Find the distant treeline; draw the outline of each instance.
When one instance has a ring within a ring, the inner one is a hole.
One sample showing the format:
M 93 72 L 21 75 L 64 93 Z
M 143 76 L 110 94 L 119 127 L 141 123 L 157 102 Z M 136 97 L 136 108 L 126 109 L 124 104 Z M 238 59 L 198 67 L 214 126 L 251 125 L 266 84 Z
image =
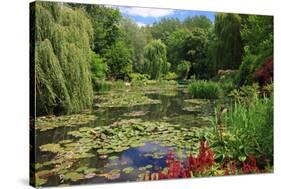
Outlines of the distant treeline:
M 164 18 L 150 26 L 140 27 L 131 19 L 123 17 L 118 9 L 97 5 L 90 5 L 47 2 L 36 2 L 30 11 L 35 11 L 35 23 L 30 31 L 35 32 L 36 44 L 31 44 L 35 51 L 36 89 L 36 109 L 37 115 L 75 113 L 92 106 L 93 86 L 96 81 L 103 80 L 130 80 L 132 74 L 145 74 L 151 79 L 166 79 L 170 76 L 174 76 L 174 79 L 186 79 L 192 75 L 200 79 L 209 79 L 215 76 L 219 69 L 239 69 L 239 73 L 236 79 L 237 83 L 241 85 L 251 82 L 251 74 L 264 63 L 267 58 L 273 54 L 273 16 L 264 16 L 229 14 L 220 13 L 216 14 L 214 23 L 204 16 L 187 17 L 183 22 L 176 18 Z

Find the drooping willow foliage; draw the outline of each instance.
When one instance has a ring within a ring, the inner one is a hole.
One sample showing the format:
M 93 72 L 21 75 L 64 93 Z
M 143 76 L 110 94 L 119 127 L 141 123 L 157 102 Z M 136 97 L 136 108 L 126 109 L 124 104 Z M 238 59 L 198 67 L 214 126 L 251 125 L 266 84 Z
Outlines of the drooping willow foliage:
M 162 43 L 161 40 L 154 40 L 144 47 L 144 59 L 145 57 L 144 64 L 144 72 L 149 75 L 151 79 L 159 79 L 161 75 L 162 74 L 166 74 L 169 70 L 169 63 L 167 62 L 167 58 L 166 53 L 167 53 L 165 44 Z
M 35 26 L 35 35 L 36 40 L 35 49 L 36 90 L 36 111 L 37 115 L 48 114 L 70 113 L 77 112 L 88 107 L 92 104 L 93 93 L 92 88 L 91 74 L 89 64 L 93 52 L 91 51 L 89 43 L 93 34 L 93 29 L 90 21 L 82 10 L 69 8 L 68 6 L 62 3 L 37 2 L 34 8 L 36 9 Z
M 242 54 L 242 41 L 240 32 L 241 28 L 241 20 L 240 16 L 236 14 L 232 14 L 218 13 L 215 17 L 215 22 L 214 31 L 217 37 L 216 53 L 215 53 L 217 65 L 220 69 L 238 69 L 240 64 L 241 64 Z

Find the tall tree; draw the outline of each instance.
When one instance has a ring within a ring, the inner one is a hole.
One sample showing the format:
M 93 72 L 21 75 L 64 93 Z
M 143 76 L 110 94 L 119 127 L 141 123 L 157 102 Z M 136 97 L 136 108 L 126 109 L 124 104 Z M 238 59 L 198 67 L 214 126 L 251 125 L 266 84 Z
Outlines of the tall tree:
M 165 44 L 162 43 L 161 40 L 154 40 L 145 46 L 144 53 L 145 61 L 144 72 L 148 74 L 148 76 L 149 74 L 151 79 L 158 79 L 160 78 L 162 74 L 166 74 L 168 72 L 169 68 L 169 63 L 167 62 L 166 53 L 166 48 Z
M 252 82 L 252 76 L 255 70 L 262 66 L 269 58 L 273 56 L 273 16 L 262 16 L 250 15 L 245 17 L 242 27 L 241 35 L 242 35 L 244 46 L 244 52 L 242 64 L 240 65 L 239 72 L 237 76 L 237 84 L 240 85 L 248 84 Z
M 186 49 L 184 47 L 186 40 L 188 36 L 192 35 L 190 31 L 186 29 L 180 28 L 171 33 L 168 37 L 166 41 L 167 45 L 167 54 L 168 60 L 171 64 L 171 69 L 176 72 L 177 66 L 182 59 L 183 61 L 186 57 L 185 56 Z
M 223 69 L 237 69 L 241 63 L 242 55 L 242 42 L 240 33 L 241 27 L 241 20 L 240 16 L 236 14 L 232 14 L 218 13 L 215 17 L 215 33 L 217 37 L 217 43 L 216 47 L 217 47 L 215 55 L 216 60 L 218 68 Z
M 106 50 L 104 56 L 107 62 L 109 69 L 109 77 L 113 79 L 126 79 L 132 71 L 132 50 L 131 48 L 127 46 L 126 42 L 123 40 L 118 40 L 112 47 Z
M 173 32 L 181 27 L 182 27 L 180 20 L 177 18 L 162 18 L 159 22 L 155 22 L 150 28 L 151 33 L 154 39 L 160 39 L 165 45 L 167 41 L 166 41 L 169 35 Z
M 143 68 L 144 60 L 143 54 L 144 52 L 144 48 L 147 43 L 147 37 L 146 30 L 143 28 L 138 26 L 132 19 L 128 18 L 123 18 L 120 23 L 120 27 L 121 29 L 125 34 L 124 40 L 125 40 L 127 45 L 131 47 L 132 51 L 132 61 L 133 71 L 136 72 L 141 72 L 142 68 Z
M 93 29 L 90 21 L 82 10 L 72 10 L 67 4 L 46 2 L 36 2 L 34 9 L 36 10 L 35 25 L 35 35 L 36 40 L 35 49 L 36 88 L 36 110 L 37 115 L 48 114 L 67 113 L 71 113 L 80 111 L 91 106 L 93 96 L 91 76 L 89 64 L 91 58 L 90 39 L 93 33 Z
M 84 5 L 83 8 L 85 9 L 89 16 L 91 21 L 94 32 L 91 45 L 93 50 L 97 53 L 101 55 L 103 55 L 104 54 L 106 49 L 111 48 L 118 39 L 120 35 L 120 30 L 119 23 L 122 17 L 120 12 L 118 9 L 114 9 L 109 7 L 107 7 L 100 5 Z
M 210 19 L 207 17 L 203 15 L 197 15 L 192 17 L 188 17 L 183 21 L 183 25 L 186 29 L 187 27 L 190 30 L 194 30 L 192 29 L 198 28 L 206 30 L 208 30 L 212 27 L 212 23 Z

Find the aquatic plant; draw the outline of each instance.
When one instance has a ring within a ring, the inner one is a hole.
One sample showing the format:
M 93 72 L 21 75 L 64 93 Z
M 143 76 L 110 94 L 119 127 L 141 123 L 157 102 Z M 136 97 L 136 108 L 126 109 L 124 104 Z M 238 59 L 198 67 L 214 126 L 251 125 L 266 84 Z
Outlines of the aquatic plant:
M 221 97 L 223 93 L 223 92 L 219 84 L 211 81 L 196 80 L 188 84 L 187 89 L 187 93 L 193 98 L 212 99 L 216 99 Z
M 45 116 L 37 117 L 35 120 L 35 129 L 39 130 L 40 131 L 45 131 L 61 127 L 74 127 L 88 123 L 96 119 L 96 116 L 92 114 L 90 114 L 90 111 L 86 110 L 85 111 L 79 114 L 66 115 L 58 116 Z
M 123 93 L 112 93 L 101 95 L 96 95 L 94 99 L 96 102 L 95 106 L 100 107 L 127 107 L 139 105 L 152 104 L 156 104 L 160 103 L 160 100 L 153 99 L 149 98 L 142 93 L 132 92 L 127 92 Z

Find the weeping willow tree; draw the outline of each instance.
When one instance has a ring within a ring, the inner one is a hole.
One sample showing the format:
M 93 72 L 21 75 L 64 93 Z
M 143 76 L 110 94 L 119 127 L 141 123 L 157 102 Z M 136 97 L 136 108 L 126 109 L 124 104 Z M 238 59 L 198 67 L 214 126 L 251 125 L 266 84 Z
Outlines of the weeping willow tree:
M 220 69 L 237 69 L 241 63 L 242 53 L 242 42 L 240 33 L 241 27 L 241 20 L 240 16 L 236 14 L 232 14 L 218 13 L 215 17 L 215 33 L 217 38 L 216 45 L 215 58 L 217 67 Z
M 144 61 L 144 72 L 149 75 L 151 79 L 159 79 L 162 74 L 166 74 L 169 70 L 169 64 L 167 61 L 166 52 L 166 48 L 165 44 L 162 43 L 161 40 L 154 40 L 145 46 L 144 51 L 144 56 L 145 60 Z
M 36 115 L 51 114 L 72 113 L 80 111 L 83 109 L 91 106 L 93 94 L 91 76 L 89 64 L 93 53 L 90 48 L 90 42 L 93 35 L 93 30 L 89 19 L 87 18 L 82 10 L 72 9 L 65 4 L 61 3 L 40 2 L 36 2 L 34 8 L 36 13 L 35 22 L 35 49 L 36 93 Z

